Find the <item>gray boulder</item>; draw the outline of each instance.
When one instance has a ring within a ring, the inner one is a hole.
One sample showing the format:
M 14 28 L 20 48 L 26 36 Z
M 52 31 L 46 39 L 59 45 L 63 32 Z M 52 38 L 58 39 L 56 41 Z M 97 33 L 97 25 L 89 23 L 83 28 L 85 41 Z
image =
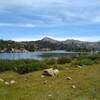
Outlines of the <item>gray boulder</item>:
M 53 77 L 58 75 L 59 71 L 60 70 L 56 69 L 51 68 L 49 69 L 44 70 L 43 75 L 48 76 L 49 76 Z

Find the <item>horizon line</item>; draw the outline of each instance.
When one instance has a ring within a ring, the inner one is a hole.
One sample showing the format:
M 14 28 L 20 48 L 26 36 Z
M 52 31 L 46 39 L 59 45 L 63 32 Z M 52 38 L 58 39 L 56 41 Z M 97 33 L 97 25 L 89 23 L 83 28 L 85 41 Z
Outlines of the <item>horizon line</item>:
M 82 40 L 79 36 L 79 39 L 78 37 L 74 38 L 75 37 L 69 38 L 70 37 L 66 38 L 57 38 L 49 36 L 43 36 L 42 38 L 38 38 L 34 39 L 28 38 L 24 39 L 26 38 L 22 38 L 10 39 L 0 39 L 0 40 L 9 41 L 21 42 L 25 42 L 36 41 L 41 40 L 45 38 L 49 38 L 53 40 L 60 41 L 60 42 L 68 40 L 73 40 L 85 42 L 99 42 L 100 40 L 93 40 L 95 41 L 86 39 L 85 40 L 84 36 Z

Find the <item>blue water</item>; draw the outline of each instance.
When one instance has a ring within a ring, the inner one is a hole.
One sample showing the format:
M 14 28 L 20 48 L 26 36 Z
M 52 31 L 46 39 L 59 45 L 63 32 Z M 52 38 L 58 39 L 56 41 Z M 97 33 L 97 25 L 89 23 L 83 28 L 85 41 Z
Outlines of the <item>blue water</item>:
M 53 58 L 58 57 L 65 56 L 78 55 L 78 53 L 74 52 L 69 52 L 61 50 L 57 50 L 59 51 L 45 51 L 31 52 L 17 53 L 0 53 L 0 59 L 6 59 L 10 60 L 23 59 L 31 59 L 40 60 L 49 58 Z

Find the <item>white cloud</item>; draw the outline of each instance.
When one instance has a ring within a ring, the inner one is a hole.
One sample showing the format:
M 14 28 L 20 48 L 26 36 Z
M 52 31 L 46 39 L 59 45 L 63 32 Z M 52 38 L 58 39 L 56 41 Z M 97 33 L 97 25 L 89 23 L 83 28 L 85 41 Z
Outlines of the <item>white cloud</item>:
M 22 23 L 22 27 L 24 27 L 35 28 L 36 26 L 32 24 L 27 24 L 23 25 Z
M 35 39 L 31 38 L 14 38 L 11 40 L 18 41 L 33 41 Z
M 7 23 L 0 23 L 0 27 L 6 27 L 4 26 L 11 27 L 22 27 L 33 28 L 36 26 L 32 24 L 19 24 Z
M 95 17 L 94 16 L 93 22 L 98 23 L 100 22 L 100 15 Z
M 26 20 L 26 21 L 30 20 L 33 24 L 34 22 L 38 25 L 44 26 L 49 25 L 49 26 L 56 25 L 67 25 L 75 23 L 75 24 L 79 23 L 84 24 L 98 22 L 98 18 L 95 19 L 95 21 L 93 21 L 96 16 L 100 13 L 100 1 L 98 0 L 7 0 L 0 0 L 0 13 L 2 16 L 2 11 L 5 12 L 5 16 L 6 14 L 6 12 L 10 12 L 11 16 L 16 15 L 16 17 L 22 16 L 27 19 Z M 9 21 L 13 19 L 8 19 Z M 16 19 L 15 19 L 15 20 L 19 21 Z M 28 25 L 31 26 L 33 25 Z M 21 20 L 23 20 L 22 18 Z

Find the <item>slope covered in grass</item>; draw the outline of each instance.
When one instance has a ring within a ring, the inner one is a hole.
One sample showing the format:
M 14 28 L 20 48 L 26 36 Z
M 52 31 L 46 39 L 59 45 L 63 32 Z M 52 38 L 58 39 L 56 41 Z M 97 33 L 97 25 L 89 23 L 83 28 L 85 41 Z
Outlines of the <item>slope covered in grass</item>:
M 16 80 L 16 83 L 11 85 L 5 85 L 4 82 L 0 82 L 0 100 L 100 100 L 100 64 L 98 64 L 94 65 L 86 66 L 82 68 L 69 68 L 61 70 L 58 76 L 54 78 L 55 77 L 47 77 L 41 78 L 41 75 L 43 71 L 38 71 L 22 75 L 19 74 L 11 71 L 5 72 L 0 74 L 0 78 L 4 79 L 4 80 L 9 82 L 11 79 Z M 72 80 L 66 80 L 66 76 L 67 78 L 68 76 L 72 77 Z M 76 87 L 75 89 L 71 87 L 73 86 L 71 85 L 75 85 Z

